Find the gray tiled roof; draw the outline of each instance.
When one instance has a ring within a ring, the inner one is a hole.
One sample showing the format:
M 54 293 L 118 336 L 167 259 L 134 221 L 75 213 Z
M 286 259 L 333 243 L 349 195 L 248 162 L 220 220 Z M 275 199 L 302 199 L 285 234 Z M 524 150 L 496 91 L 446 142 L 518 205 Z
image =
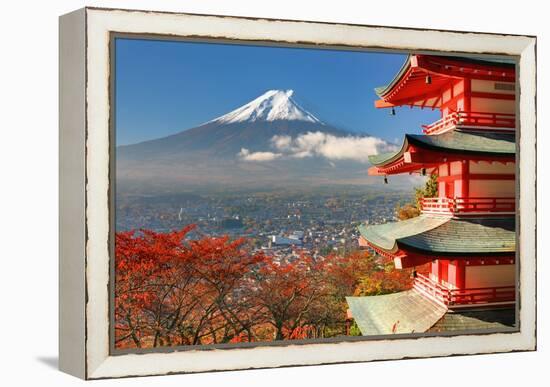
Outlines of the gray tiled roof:
M 426 232 L 448 222 L 450 217 L 442 217 L 422 215 L 413 218 L 397 222 L 393 222 L 377 225 L 363 225 L 359 226 L 360 234 L 368 241 L 385 250 L 391 251 L 397 248 L 396 242 L 402 238 L 409 237 L 416 234 Z
M 515 308 L 481 309 L 477 309 L 461 310 L 449 311 L 427 331 L 430 332 L 442 332 L 457 331 L 507 328 L 514 327 L 515 323 Z
M 430 135 L 420 135 L 406 134 L 405 139 L 400 149 L 395 152 L 369 156 L 369 161 L 376 166 L 380 166 L 396 160 L 400 157 L 407 151 L 409 144 L 417 146 L 421 148 L 448 153 L 457 153 L 465 155 L 486 155 L 508 157 L 514 157 L 516 148 L 515 141 L 515 135 L 512 133 L 488 133 L 469 131 L 452 130 L 442 134 Z
M 436 303 L 430 300 L 414 290 L 406 291 L 384 295 L 363 297 L 345 297 L 351 311 L 354 319 L 363 335 L 380 335 L 396 333 L 419 333 L 424 332 L 434 325 L 445 313 L 447 309 L 443 306 Z
M 398 244 L 401 245 L 427 252 L 434 252 L 442 254 L 499 253 L 511 253 L 515 252 L 515 219 L 512 217 L 497 217 L 495 218 L 473 218 L 451 219 L 447 222 L 429 231 L 412 235 L 398 240 Z
M 444 306 L 436 303 L 415 290 L 409 290 L 385 295 L 362 297 L 345 297 L 353 316 L 363 336 L 403 333 L 442 332 L 510 328 L 515 326 L 515 309 L 512 307 L 487 309 L 478 307 L 466 309 L 449 310 Z
M 368 156 L 368 159 L 370 163 L 376 166 L 380 166 L 392 161 L 393 161 L 404 154 L 403 153 L 406 151 L 406 147 L 404 143 L 399 151 L 393 152 L 387 152 Z
M 363 225 L 359 227 L 360 233 L 366 240 L 382 249 L 389 251 L 395 251 L 399 246 L 420 251 L 425 253 L 442 255 L 495 254 L 511 253 L 515 252 L 515 217 L 475 218 L 460 218 L 440 217 L 428 215 L 421 216 L 402 221 L 370 226 Z

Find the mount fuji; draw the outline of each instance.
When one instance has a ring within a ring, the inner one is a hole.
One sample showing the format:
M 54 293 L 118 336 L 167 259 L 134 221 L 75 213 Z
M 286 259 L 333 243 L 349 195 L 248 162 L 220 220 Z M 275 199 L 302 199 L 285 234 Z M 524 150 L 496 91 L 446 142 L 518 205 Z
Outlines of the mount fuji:
M 214 187 L 231 188 L 263 188 L 310 184 L 317 185 L 338 183 L 345 184 L 368 184 L 366 155 L 393 149 L 394 145 L 375 137 L 357 134 L 331 126 L 303 108 L 293 99 L 293 90 L 270 90 L 255 99 L 236 109 L 203 124 L 163 138 L 117 147 L 116 158 L 117 191 L 130 193 L 137 192 L 171 192 L 190 189 Z
M 233 111 L 211 121 L 222 124 L 226 124 L 242 122 L 269 121 L 299 121 L 322 124 L 320 120 L 297 104 L 295 100 L 292 98 L 293 90 L 270 90 L 252 101 Z

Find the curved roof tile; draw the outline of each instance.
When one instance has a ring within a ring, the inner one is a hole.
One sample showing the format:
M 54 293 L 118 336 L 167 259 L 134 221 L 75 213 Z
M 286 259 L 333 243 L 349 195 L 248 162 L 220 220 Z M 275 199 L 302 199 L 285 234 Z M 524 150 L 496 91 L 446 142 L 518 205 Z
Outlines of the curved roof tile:
M 515 217 L 474 218 L 455 218 L 426 215 L 402 221 L 370 226 L 360 226 L 359 231 L 364 238 L 375 246 L 393 253 L 399 248 L 406 248 L 432 255 L 456 255 L 495 254 L 514 253 L 516 240 L 515 229 Z
M 400 149 L 395 152 L 369 156 L 369 161 L 376 166 L 380 166 L 396 160 L 404 154 L 408 149 L 409 145 L 413 145 L 421 148 L 448 153 L 454 153 L 476 155 L 486 155 L 506 157 L 511 157 L 515 156 L 516 145 L 515 142 L 515 134 L 511 133 L 495 133 L 453 130 L 445 133 L 434 135 L 422 135 L 406 134 L 404 141 Z

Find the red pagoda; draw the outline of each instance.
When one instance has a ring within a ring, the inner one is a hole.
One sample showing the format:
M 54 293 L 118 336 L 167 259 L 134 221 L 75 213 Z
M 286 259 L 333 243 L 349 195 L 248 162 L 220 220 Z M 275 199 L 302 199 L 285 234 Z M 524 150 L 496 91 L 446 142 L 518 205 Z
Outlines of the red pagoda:
M 386 176 L 405 173 L 437 176 L 438 197 L 422 199 L 420 216 L 402 221 L 377 225 L 361 225 L 359 245 L 373 249 L 377 254 L 392 259 L 396 269 L 431 267 L 424 275 L 413 270 L 414 284 L 412 289 L 394 294 L 364 297 L 348 297 L 349 314 L 356 322 L 363 335 L 493 329 L 515 326 L 515 239 L 515 136 L 516 118 L 515 67 L 513 63 L 431 55 L 410 55 L 397 75 L 388 85 L 375 89 L 380 99 L 374 102 L 376 107 L 389 109 L 395 115 L 395 108 L 404 106 L 441 110 L 441 119 L 423 127 L 424 134 L 407 134 L 400 149 L 396 152 L 372 156 L 369 175 Z

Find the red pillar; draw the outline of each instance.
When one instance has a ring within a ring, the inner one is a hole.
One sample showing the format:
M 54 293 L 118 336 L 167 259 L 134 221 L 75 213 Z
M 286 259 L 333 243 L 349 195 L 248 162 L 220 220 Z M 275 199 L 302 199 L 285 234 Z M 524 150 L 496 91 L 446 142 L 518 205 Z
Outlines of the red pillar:
M 471 111 L 471 79 L 466 78 L 463 80 L 464 84 L 464 111 L 469 112 Z
M 431 266 L 431 271 L 434 276 L 439 280 L 440 275 L 439 274 L 439 261 L 437 260 L 433 260 Z
M 456 263 L 456 287 L 460 289 L 465 289 L 466 271 L 465 273 L 466 266 L 464 261 L 462 260 L 457 260 Z
M 460 196 L 463 198 L 468 198 L 469 196 L 469 192 L 470 168 L 469 160 L 463 160 L 462 163 L 462 184 Z

